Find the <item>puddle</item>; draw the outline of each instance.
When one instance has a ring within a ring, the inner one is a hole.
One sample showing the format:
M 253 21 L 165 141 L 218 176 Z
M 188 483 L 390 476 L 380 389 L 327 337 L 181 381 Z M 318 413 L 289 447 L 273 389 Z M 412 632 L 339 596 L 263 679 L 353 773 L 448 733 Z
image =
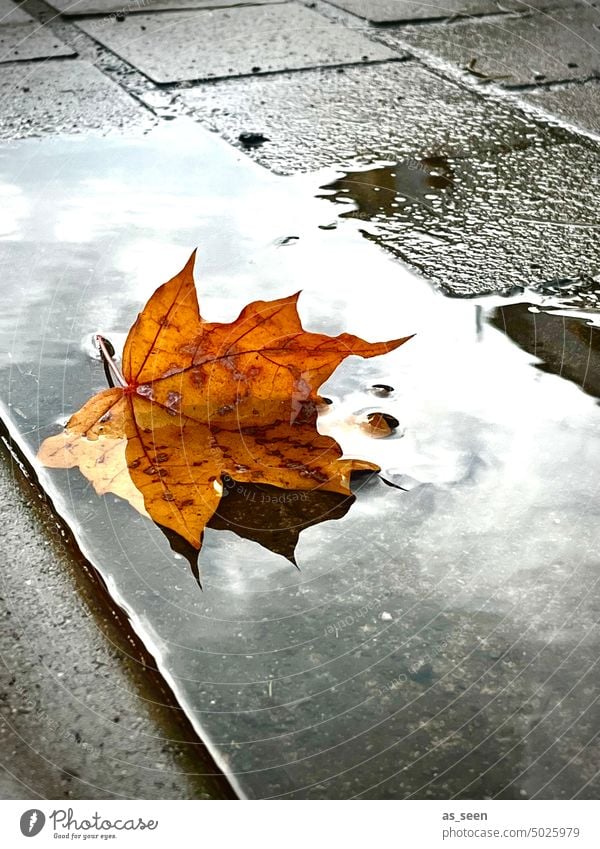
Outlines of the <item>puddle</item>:
M 322 187 L 328 194 L 320 195 L 339 203 L 353 202 L 357 207 L 350 212 L 342 213 L 342 217 L 356 217 L 368 220 L 383 220 L 391 216 L 413 215 L 419 211 L 424 215 L 434 216 L 440 212 L 435 208 L 439 192 L 448 192 L 453 188 L 454 172 L 448 159 L 441 155 L 418 159 L 412 159 L 381 167 L 347 173 L 333 182 Z
M 143 301 L 199 247 L 197 282 L 202 314 L 213 320 L 232 320 L 249 299 L 280 297 L 302 288 L 300 311 L 307 329 L 332 334 L 349 331 L 371 340 L 418 334 L 411 342 L 381 359 L 346 361 L 322 390 L 331 402 L 321 416 L 320 429 L 334 434 L 348 454 L 380 463 L 384 479 L 363 475 L 356 480 L 354 502 L 333 498 L 273 503 L 271 489 L 232 484 L 206 534 L 199 562 L 202 592 L 183 553 L 174 553 L 161 530 L 114 496 L 96 497 L 78 471 L 39 470 L 40 478 L 62 517 L 149 649 L 183 708 L 240 794 L 252 797 L 499 798 L 598 796 L 595 768 L 584 749 L 599 724 L 594 684 L 599 645 L 597 630 L 600 427 L 597 331 L 584 316 L 548 312 L 549 301 L 532 294 L 511 298 L 447 299 L 359 235 L 365 222 L 342 216 L 332 230 L 332 205 L 323 192 L 342 196 L 344 181 L 306 176 L 282 178 L 269 174 L 211 134 L 178 119 L 140 138 L 31 140 L 0 149 L 0 192 L 6 200 L 0 256 L 3 284 L 0 294 L 0 387 L 7 424 L 29 458 L 64 418 L 107 382 L 89 339 L 100 331 L 118 348 Z M 454 193 L 456 180 L 451 163 L 441 161 L 363 173 L 351 197 L 367 218 L 393 209 L 381 195 L 413 209 Z M 397 425 L 386 438 L 375 439 L 355 421 L 378 413 Z
M 490 324 L 498 328 L 524 350 L 536 358 L 536 367 L 542 371 L 557 375 L 572 382 L 586 393 L 600 400 L 600 329 L 582 318 L 570 317 L 557 311 L 542 311 L 535 305 L 522 302 L 498 308 L 489 315 Z
M 494 158 L 433 155 L 381 163 L 341 173 L 322 185 L 319 196 L 337 205 L 339 217 L 369 222 L 360 232 L 415 268 L 448 295 L 468 297 L 487 292 L 509 295 L 526 287 L 547 297 L 552 304 L 561 303 L 575 309 L 599 310 L 600 284 L 594 238 L 596 226 L 581 203 L 578 190 L 561 204 L 564 187 L 547 178 L 549 152 L 529 152 L 534 161 L 527 165 L 524 150 L 517 146 Z M 539 251 L 542 244 L 547 246 L 546 256 Z M 578 163 L 568 169 L 578 173 Z

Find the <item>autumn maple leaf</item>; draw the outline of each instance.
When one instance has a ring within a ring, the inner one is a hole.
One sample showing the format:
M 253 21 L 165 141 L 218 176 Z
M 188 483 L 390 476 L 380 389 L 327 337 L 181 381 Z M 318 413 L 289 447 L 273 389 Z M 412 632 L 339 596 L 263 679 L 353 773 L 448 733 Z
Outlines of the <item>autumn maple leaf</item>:
M 343 459 L 338 443 L 317 431 L 318 389 L 346 356 L 373 357 L 397 348 L 410 337 L 374 344 L 345 333 L 333 338 L 304 331 L 296 307 L 298 295 L 272 301 L 256 301 L 245 307 L 233 323 L 208 323 L 200 316 L 193 276 L 195 251 L 182 271 L 153 294 L 129 332 L 122 356 L 122 374 L 114 367 L 120 385 L 98 393 L 71 417 L 62 433 L 44 440 L 38 456 L 46 466 L 60 468 L 78 467 L 100 494 L 113 492 L 163 526 L 173 530 L 199 550 L 204 528 L 219 506 L 225 478 L 298 490 L 319 489 L 348 494 L 351 470 L 379 468 L 363 461 Z

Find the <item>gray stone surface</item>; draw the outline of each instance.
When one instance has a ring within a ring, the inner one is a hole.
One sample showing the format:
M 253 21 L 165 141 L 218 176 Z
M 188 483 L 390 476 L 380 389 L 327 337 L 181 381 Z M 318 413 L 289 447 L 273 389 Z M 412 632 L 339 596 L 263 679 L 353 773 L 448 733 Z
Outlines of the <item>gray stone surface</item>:
M 90 64 L 76 60 L 67 62 L 37 63 L 26 66 L 6 66 L 0 69 L 0 111 L 2 115 L 0 126 L 0 138 L 15 138 L 52 133 L 79 133 L 91 130 L 117 129 L 134 125 L 151 125 L 154 121 L 150 113 L 111 80 Z
M 417 160 L 400 160 L 394 165 L 362 171 L 353 170 L 331 183 L 332 199 L 342 204 L 353 200 L 357 208 L 343 215 L 372 222 L 369 237 L 418 269 L 449 295 L 472 296 L 483 290 L 507 293 L 518 287 L 527 287 L 560 297 L 569 286 L 579 291 L 579 307 L 600 309 L 600 256 L 597 249 L 600 197 L 594 191 L 590 197 L 589 184 L 600 171 L 600 156 L 596 150 L 577 144 L 553 144 L 474 155 L 463 158 L 427 157 Z
M 17 467 L 12 466 L 5 450 L 0 450 L 0 555 L 2 562 L 0 593 L 0 798 L 94 799 L 99 798 L 222 798 L 230 792 L 222 779 L 210 775 L 216 769 L 153 670 L 153 662 L 132 637 L 124 616 L 115 609 L 80 557 L 67 547 L 53 520 Z
M 76 53 L 69 47 L 59 40 L 50 29 L 45 28 L 20 7 L 10 0 L 0 0 L 0 63 L 4 63 L 61 56 L 71 56 Z M 23 74 L 22 68 L 18 73 Z
M 600 81 L 592 80 L 582 84 L 574 84 L 552 88 L 538 88 L 522 95 L 525 100 L 562 120 L 586 131 L 600 135 Z
M 250 0 L 246 3 L 239 0 L 53 0 L 48 4 L 67 16 L 72 16 L 88 14 L 101 14 L 123 12 L 128 15 L 139 12 L 157 10 L 177 10 L 189 8 L 195 8 L 212 9 L 232 6 L 257 5 L 265 5 L 285 2 L 285 0 Z
M 419 2 L 415 0 L 327 0 L 332 4 L 375 23 L 386 23 L 477 15 L 490 14 L 509 11 L 527 11 L 533 8 L 544 9 L 576 5 L 576 0 L 434 0 Z
M 10 0 L 0 0 L 0 27 L 31 22 L 33 20 L 31 16 Z
M 20 22 L 12 23 L 13 14 L 10 10 L 8 22 L 0 25 L 0 63 L 4 63 L 47 58 L 75 55 L 75 51 L 59 40 L 50 29 L 44 27 L 26 16 L 31 22 Z M 22 12 L 18 9 L 15 21 L 21 21 Z
M 545 141 L 548 133 L 510 108 L 489 98 L 484 98 L 442 78 L 413 61 L 339 70 L 326 69 L 302 74 L 219 82 L 204 89 L 181 91 L 180 96 L 196 116 L 234 143 L 242 131 L 260 131 L 271 140 L 250 153 L 256 160 L 279 173 L 288 174 L 357 161 L 370 162 L 435 154 L 461 158 L 477 151 L 503 150 L 508 146 L 528 145 L 535 139 Z
M 511 86 L 545 82 L 581 79 L 600 74 L 600 8 L 593 6 L 581 6 L 570 9 L 559 9 L 547 14 L 538 13 L 527 16 L 508 17 L 504 16 L 487 20 L 425 25 L 386 31 L 386 42 L 404 46 L 409 45 L 426 50 L 466 70 L 470 68 L 478 74 L 496 79 L 504 85 Z
M 485 291 L 509 291 L 513 286 L 553 287 L 557 281 L 592 280 L 583 295 L 588 304 L 598 306 L 598 284 L 591 279 L 600 271 L 596 226 L 600 213 L 600 192 L 589 192 L 590 174 L 598 174 L 600 159 L 597 149 L 575 144 L 567 132 L 538 123 L 507 106 L 467 92 L 409 62 L 370 69 L 347 69 L 343 75 L 322 71 L 295 77 L 220 83 L 202 95 L 185 92 L 184 99 L 211 125 L 233 140 L 243 129 L 262 132 L 271 140 L 253 152 L 256 160 L 284 174 L 336 165 L 347 175 L 336 187 L 322 193 L 339 202 L 354 202 L 358 208 L 345 214 L 372 222 L 370 236 L 454 295 L 470 295 Z M 350 164 L 358 160 L 365 164 L 360 169 Z
M 332 23 L 318 13 L 299 5 L 287 3 L 279 5 L 248 7 L 207 11 L 164 13 L 156 16 L 134 15 L 121 22 L 111 20 L 86 20 L 77 22 L 83 30 L 157 82 L 162 83 L 233 76 L 272 71 L 383 60 L 398 57 L 398 53 L 341 25 Z

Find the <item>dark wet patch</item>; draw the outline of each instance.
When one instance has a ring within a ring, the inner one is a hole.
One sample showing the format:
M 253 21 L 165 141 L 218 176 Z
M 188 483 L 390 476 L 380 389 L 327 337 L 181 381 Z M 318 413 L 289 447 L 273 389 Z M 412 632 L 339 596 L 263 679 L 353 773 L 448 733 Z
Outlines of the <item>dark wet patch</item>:
M 400 421 L 395 417 L 390 414 L 377 412 L 375 413 L 370 413 L 366 416 L 369 423 L 377 423 L 380 421 L 384 422 L 391 431 L 392 431 L 399 427 Z
M 289 235 L 291 236 L 287 236 L 281 237 L 275 240 L 275 244 L 279 247 L 283 247 L 293 245 L 299 240 L 300 236 Z
M 242 132 L 238 137 L 239 141 L 245 149 L 254 149 L 260 147 L 266 142 L 271 141 L 268 137 L 261 133 L 255 132 Z
M 503 332 L 524 350 L 540 360 L 536 367 L 542 371 L 556 375 L 573 382 L 586 393 L 600 399 L 600 329 L 581 317 L 569 317 L 555 312 L 543 310 L 529 303 L 517 303 L 498 308 L 491 313 L 488 322 Z
M 414 206 L 421 207 L 425 213 L 436 215 L 435 194 L 452 190 L 454 178 L 454 171 L 448 159 L 443 156 L 430 156 L 417 159 L 409 159 L 391 165 L 346 173 L 331 183 L 321 186 L 327 193 L 318 196 L 340 203 L 354 202 L 357 208 L 341 214 L 341 217 L 356 217 L 376 221 L 382 218 L 407 215 Z

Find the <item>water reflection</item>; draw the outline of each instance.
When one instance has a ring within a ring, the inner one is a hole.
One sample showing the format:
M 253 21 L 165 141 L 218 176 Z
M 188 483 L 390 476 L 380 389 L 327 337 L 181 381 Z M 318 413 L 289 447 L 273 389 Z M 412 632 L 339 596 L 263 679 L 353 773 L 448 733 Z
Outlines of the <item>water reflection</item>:
M 302 531 L 326 521 L 336 520 L 346 515 L 356 498 L 322 490 L 299 491 L 285 490 L 267 485 L 240 483 L 228 477 L 224 477 L 223 495 L 217 511 L 205 526 L 214 530 L 234 532 L 240 538 L 255 542 L 275 555 L 280 555 L 298 567 L 295 552 Z M 202 586 L 198 561 L 201 552 L 174 531 L 159 524 L 172 550 L 187 560 L 198 583 Z
M 353 505 L 337 503 L 318 505 L 261 502 L 262 487 L 228 492 L 209 528 L 234 530 L 204 535 L 201 594 L 186 563 L 174 559 L 165 538 L 152 523 L 114 497 L 97 498 L 79 472 L 41 473 L 41 480 L 82 547 L 152 653 L 188 716 L 248 796 L 433 798 L 598 796 L 588 743 L 599 723 L 592 676 L 597 665 L 598 569 L 600 414 L 594 399 L 576 389 L 570 380 L 597 396 L 597 336 L 585 324 L 498 301 L 445 299 L 358 235 L 352 222 L 327 230 L 333 212 L 353 209 L 312 198 L 314 176 L 280 179 L 252 166 L 211 134 L 173 124 L 136 142 L 21 144 L 6 161 L 32 211 L 18 221 L 18 235 L 3 242 L 0 332 L 4 357 L 0 385 L 13 427 L 32 451 L 56 429 L 57 413 L 76 410 L 105 383 L 101 366 L 80 347 L 83 335 L 102 328 L 115 342 L 143 301 L 195 244 L 202 245 L 201 297 L 216 320 L 232 320 L 247 296 L 277 297 L 304 288 L 304 316 L 312 329 L 332 335 L 351 327 L 369 340 L 418 332 L 410 347 L 375 361 L 346 361 L 323 390 L 334 402 L 319 426 L 340 419 L 339 438 L 347 456 L 369 457 L 409 493 L 386 485 L 376 476 L 364 482 Z M 416 233 L 401 219 L 423 219 L 427 237 L 449 220 L 430 211 L 458 204 L 464 169 L 454 178 L 445 186 L 427 185 L 427 171 L 364 176 L 368 184 L 347 186 L 365 206 L 388 186 L 414 203 L 396 208 L 389 233 L 403 248 Z M 55 223 L 75 204 L 100 210 L 90 243 L 57 241 Z M 398 419 L 402 435 L 373 440 L 360 428 L 344 428 L 347 417 L 380 410 Z M 489 226 L 474 247 L 480 271 L 500 266 Z M 452 253 L 445 242 L 439 267 L 473 278 L 467 251 Z M 111 197 L 96 194 L 118 172 L 117 215 L 106 215 Z M 293 508 L 300 572 L 283 560 L 292 547 L 288 511 Z M 441 235 L 464 233 L 464 219 L 459 213 Z M 299 234 L 295 247 L 278 248 L 276 238 Z M 272 531 L 257 539 L 268 506 Z M 522 249 L 502 236 L 502 252 Z
M 542 312 L 530 303 L 515 303 L 492 310 L 488 319 L 489 323 L 502 331 L 524 350 L 541 360 L 536 367 L 542 371 L 558 375 L 573 382 L 589 395 L 600 398 L 600 329 L 589 324 L 583 318 L 569 317 L 553 312 Z
M 451 191 L 454 181 L 454 172 L 447 158 L 442 156 L 431 156 L 418 159 L 409 159 L 387 166 L 346 173 L 335 181 L 320 187 L 328 193 L 319 195 L 336 203 L 347 203 L 352 200 L 358 208 L 343 214 L 342 217 L 356 217 L 370 220 L 397 215 L 399 211 L 408 212 L 412 206 L 419 206 L 433 214 L 437 214 L 432 203 L 437 193 Z
M 227 477 L 224 481 L 224 495 L 217 511 L 206 527 L 218 530 L 231 530 L 240 537 L 253 541 L 296 564 L 295 549 L 302 531 L 321 522 L 337 519 L 345 516 L 354 501 L 354 497 L 320 490 L 294 491 L 258 484 L 241 484 Z

